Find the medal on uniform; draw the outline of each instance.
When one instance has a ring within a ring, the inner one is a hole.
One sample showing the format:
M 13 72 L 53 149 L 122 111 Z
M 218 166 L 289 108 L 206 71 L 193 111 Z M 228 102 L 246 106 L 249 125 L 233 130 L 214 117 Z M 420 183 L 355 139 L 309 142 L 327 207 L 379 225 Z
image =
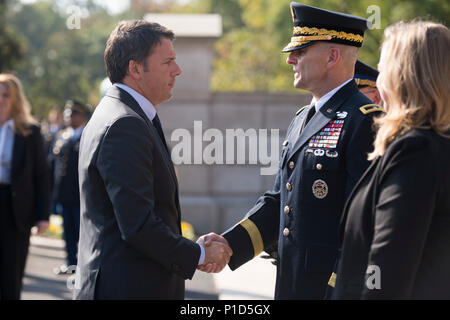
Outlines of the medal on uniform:
M 314 155 L 317 156 L 323 156 L 325 153 L 325 151 L 321 149 L 318 149 L 314 150 Z
M 348 113 L 349 112 L 343 111 L 338 111 L 336 114 L 337 118 L 339 119 L 343 119 L 347 117 Z
M 338 152 L 334 150 L 326 150 L 326 156 L 332 158 L 338 157 Z
M 345 120 L 332 120 L 320 131 L 310 139 L 309 143 L 309 147 L 316 148 L 321 148 L 332 149 L 336 148 L 342 129 Z M 341 116 L 344 116 L 343 112 Z
M 319 199 L 322 199 L 326 197 L 328 193 L 328 186 L 326 182 L 320 179 L 317 180 L 313 182 L 312 191 L 315 197 Z

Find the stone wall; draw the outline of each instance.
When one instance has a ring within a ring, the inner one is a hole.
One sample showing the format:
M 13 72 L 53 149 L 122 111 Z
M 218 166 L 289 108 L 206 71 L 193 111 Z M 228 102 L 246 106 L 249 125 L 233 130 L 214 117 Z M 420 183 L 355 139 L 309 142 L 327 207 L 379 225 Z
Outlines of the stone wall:
M 175 93 L 174 99 L 158 107 L 158 112 L 164 127 L 166 138 L 172 149 L 181 141 L 172 141 L 172 135 L 178 128 L 184 128 L 194 135 L 194 121 L 201 121 L 203 132 L 210 128 L 216 128 L 225 135 L 226 129 L 257 129 L 268 129 L 269 137 L 272 129 L 279 129 L 278 159 L 286 131 L 297 110 L 310 102 L 311 97 L 307 95 L 295 94 L 241 93 L 210 93 L 204 96 Z M 200 164 L 182 164 L 176 165 L 179 182 L 183 220 L 192 223 L 197 234 L 202 234 L 208 232 L 222 232 L 240 220 L 254 204 L 258 197 L 273 186 L 275 175 L 261 175 L 261 167 L 267 167 L 260 164 L 249 164 L 248 155 L 244 164 L 213 164 L 209 165 L 204 163 Z M 200 153 L 211 142 L 203 141 Z M 246 150 L 248 153 L 249 145 L 247 140 Z M 191 142 L 192 150 L 194 152 L 193 142 Z M 224 147 L 224 158 L 227 153 Z

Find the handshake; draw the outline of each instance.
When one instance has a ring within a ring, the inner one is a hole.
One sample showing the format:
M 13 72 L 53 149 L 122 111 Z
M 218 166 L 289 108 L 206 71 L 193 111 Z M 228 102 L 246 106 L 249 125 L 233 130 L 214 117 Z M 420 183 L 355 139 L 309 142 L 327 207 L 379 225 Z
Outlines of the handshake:
M 198 266 L 197 269 L 201 271 L 211 273 L 211 272 L 216 273 L 220 272 L 229 262 L 233 252 L 225 238 L 221 236 L 214 233 L 210 233 L 200 237 L 197 242 L 199 244 L 205 249 L 205 258 L 203 264 Z

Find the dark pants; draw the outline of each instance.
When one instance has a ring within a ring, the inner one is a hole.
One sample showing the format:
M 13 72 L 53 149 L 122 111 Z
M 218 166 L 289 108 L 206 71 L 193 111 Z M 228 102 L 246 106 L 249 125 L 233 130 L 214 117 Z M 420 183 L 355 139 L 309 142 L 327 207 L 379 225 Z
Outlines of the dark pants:
M 22 280 L 24 273 L 29 244 L 30 231 L 19 231 L 15 223 L 12 210 L 12 205 L 11 190 L 9 186 L 0 185 L 0 299 L 5 300 L 19 300 L 22 287 Z
M 77 254 L 79 237 L 80 219 L 80 207 L 71 205 L 62 205 L 63 226 L 64 230 L 64 238 L 66 243 L 67 261 L 67 266 L 77 265 Z

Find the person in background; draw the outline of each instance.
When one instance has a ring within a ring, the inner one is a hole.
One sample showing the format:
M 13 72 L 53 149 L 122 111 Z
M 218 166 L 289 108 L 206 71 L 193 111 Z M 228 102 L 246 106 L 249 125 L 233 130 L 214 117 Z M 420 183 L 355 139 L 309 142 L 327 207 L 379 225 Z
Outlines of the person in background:
M 67 126 L 56 135 L 55 141 L 50 151 L 49 160 L 51 170 L 52 182 L 52 201 L 56 206 L 57 212 L 62 214 L 63 219 L 64 239 L 66 244 L 67 260 L 67 264 L 54 269 L 55 274 L 65 274 L 71 270 L 67 267 L 77 265 L 77 249 L 79 236 L 80 214 L 80 199 L 78 179 L 78 158 L 80 141 L 82 132 L 90 113 L 89 108 L 85 105 L 75 100 L 67 100 L 64 112 L 64 120 Z
M 376 84 L 377 79 L 378 75 L 378 71 L 357 59 L 355 66 L 355 73 L 354 78 L 359 90 L 375 104 L 380 105 L 382 104 L 381 96 Z
M 372 164 L 356 186 L 345 207 L 339 235 L 340 255 L 333 298 L 338 299 L 450 299 L 450 141 L 450 60 L 448 56 L 450 49 L 450 30 L 442 24 L 424 21 L 407 23 L 401 22 L 386 28 L 379 67 L 380 72 L 377 82 L 387 113 L 376 121 L 378 128 L 373 152 L 368 155 Z
M 110 35 L 106 45 L 104 57 L 107 73 L 112 85 L 97 106 L 82 135 L 79 166 L 81 201 L 80 240 L 74 299 L 183 299 L 185 295 L 185 279 L 192 279 L 197 267 L 205 263 L 213 262 L 224 268 L 233 252 L 224 243 L 215 243 L 207 247 L 184 238 L 181 233 L 181 215 L 178 182 L 157 111 L 165 101 L 171 99 L 176 79 L 182 72 L 176 61 L 176 53 L 173 47 L 174 33 L 159 24 L 141 20 L 121 21 Z
M 49 175 L 44 149 L 42 136 L 36 122 L 30 113 L 31 108 L 23 91 L 20 80 L 12 74 L 0 74 L 0 298 L 7 300 L 19 300 L 20 296 L 26 260 L 28 252 L 30 234 L 32 226 L 37 226 L 39 232 L 45 231 L 48 227 L 48 219 L 50 198 Z
M 44 148 L 47 156 L 51 151 L 51 147 L 53 146 L 57 133 L 63 128 L 62 114 L 57 108 L 50 110 L 47 119 L 41 122 L 41 131 L 44 138 Z

